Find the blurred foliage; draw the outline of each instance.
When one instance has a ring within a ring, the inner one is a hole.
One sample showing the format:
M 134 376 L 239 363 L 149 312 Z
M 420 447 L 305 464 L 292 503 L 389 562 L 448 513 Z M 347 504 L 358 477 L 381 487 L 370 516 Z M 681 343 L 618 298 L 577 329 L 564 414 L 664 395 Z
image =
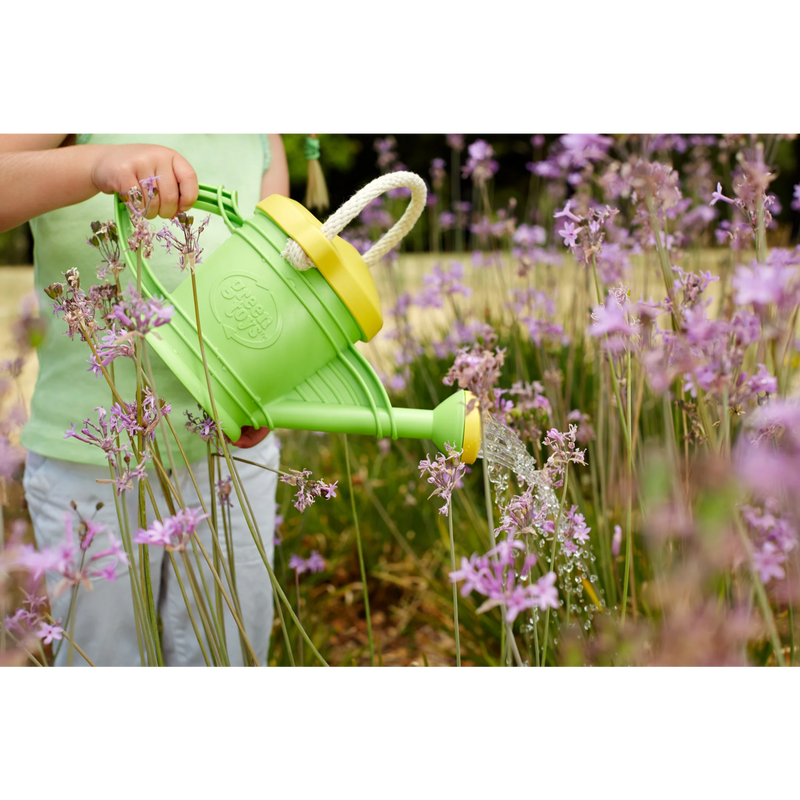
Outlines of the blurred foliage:
M 374 143 L 390 134 L 366 134 L 320 134 L 321 164 L 329 190 L 331 209 L 335 209 L 366 183 L 380 174 Z M 491 202 L 494 208 L 504 208 L 513 197 L 530 209 L 531 174 L 525 165 L 544 156 L 544 152 L 534 155 L 529 134 L 464 134 L 466 145 L 483 138 L 493 146 L 500 169 L 490 185 Z M 399 162 L 407 169 L 420 175 L 430 184 L 430 165 L 434 158 L 443 158 L 448 174 L 439 211 L 449 207 L 452 163 L 450 150 L 442 133 L 416 133 L 412 134 L 392 134 L 397 142 L 396 151 Z M 783 208 L 778 220 L 788 229 L 779 239 L 794 237 L 800 215 L 790 209 L 793 188 L 800 180 L 798 169 L 799 139 L 781 142 L 774 157 L 777 175 L 769 190 L 779 197 Z M 287 156 L 292 196 L 300 201 L 304 198 L 307 176 L 307 164 L 304 154 L 305 134 L 284 134 L 283 138 Z M 32 263 L 32 241 L 28 226 L 24 225 L 15 230 L 0 234 L 0 265 Z M 427 213 L 417 225 L 406 247 L 411 251 L 429 251 L 431 238 Z M 459 179 L 461 200 L 472 200 L 472 185 L 469 179 Z M 547 134 L 544 151 L 558 138 L 558 134 Z M 673 161 L 676 168 L 681 169 L 684 157 L 675 152 Z M 466 150 L 460 156 L 460 166 L 464 165 L 467 155 Z M 523 223 L 523 211 L 519 206 L 516 213 Z M 453 244 L 444 236 L 444 247 Z

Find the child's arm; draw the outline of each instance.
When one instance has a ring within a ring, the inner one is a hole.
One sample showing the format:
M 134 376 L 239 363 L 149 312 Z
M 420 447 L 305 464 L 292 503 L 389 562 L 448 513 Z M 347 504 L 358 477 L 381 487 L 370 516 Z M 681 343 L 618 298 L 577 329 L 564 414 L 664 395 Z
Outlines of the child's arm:
M 272 157 L 269 169 L 263 174 L 261 188 L 261 200 L 273 194 L 289 196 L 290 191 L 288 165 L 284 147 L 280 134 L 268 134 L 269 143 Z
M 0 233 L 49 211 L 82 202 L 100 192 L 125 194 L 142 180 L 151 176 L 158 176 L 159 193 L 153 202 L 148 216 L 170 218 L 192 206 L 199 195 L 197 177 L 188 162 L 174 150 L 156 145 L 88 145 L 60 147 L 67 135 L 61 134 L 0 134 Z

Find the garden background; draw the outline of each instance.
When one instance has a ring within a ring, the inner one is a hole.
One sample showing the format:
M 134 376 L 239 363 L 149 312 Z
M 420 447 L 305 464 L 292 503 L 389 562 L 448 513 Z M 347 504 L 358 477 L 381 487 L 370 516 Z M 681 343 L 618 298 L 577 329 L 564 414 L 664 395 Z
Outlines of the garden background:
M 391 338 L 390 309 L 398 301 L 398 291 L 417 297 L 426 287 L 436 265 L 446 271 L 455 262 L 465 265 L 463 279 L 481 318 L 495 322 L 505 319 L 510 286 L 497 282 L 476 253 L 487 252 L 486 235 L 478 230 L 484 200 L 492 209 L 495 224 L 514 215 L 518 225 L 553 227 L 552 212 L 563 205 L 567 195 L 552 196 L 550 184 L 527 167 L 544 159 L 561 135 L 470 134 L 456 157 L 444 134 L 321 135 L 322 159 L 333 209 L 381 172 L 403 167 L 422 176 L 439 199 L 404 242 L 395 263 L 374 269 L 388 325 L 375 341 L 362 348 L 403 404 L 433 407 L 452 391 L 441 384 L 455 353 L 416 352 L 404 377 L 397 368 L 397 336 Z M 429 442 L 401 441 L 391 444 L 350 436 L 350 456 L 357 514 L 363 539 L 377 661 L 383 664 L 452 664 L 455 658 L 447 524 L 428 499 L 429 487 L 419 476 L 418 461 L 436 451 Z M 322 573 L 304 576 L 299 600 L 304 624 L 325 659 L 335 664 L 367 664 L 371 661 L 360 571 L 353 533 L 354 520 L 346 487 L 335 501 L 296 514 L 289 488 L 278 488 L 283 522 L 277 533 L 282 542 L 276 550 L 276 572 L 288 589 L 295 583 L 288 564 L 291 553 L 320 552 L 327 563 Z M 31 245 L 26 226 L 0 235 L 0 348 L 8 347 L 10 326 L 32 284 Z M 773 142 L 772 162 L 777 174 L 769 189 L 782 208 L 769 234 L 771 246 L 787 247 L 797 239 L 800 213 L 792 208 L 794 187 L 800 182 L 800 143 L 796 137 Z M 342 484 L 347 468 L 341 436 L 282 431 L 284 462 Z M 480 602 L 460 599 L 464 664 L 503 664 L 503 626 L 499 614 L 479 614 Z M 488 548 L 480 464 L 466 478 L 467 490 L 454 494 L 459 558 Z M 427 344 L 445 336 L 464 310 L 455 303 L 408 309 L 408 322 L 416 339 Z M 737 262 L 709 228 L 694 241 L 689 258 L 696 272 L 708 270 L 728 281 Z M 579 313 L 567 290 L 586 271 L 567 254 L 558 281 L 565 291 L 553 292 L 553 317 L 572 330 Z M 482 197 L 475 181 L 461 176 L 470 143 L 488 142 L 498 166 Z M 306 177 L 302 135 L 285 135 L 293 197 L 302 201 Z M 691 160 L 688 134 L 664 145 L 678 173 Z M 442 212 L 451 211 L 455 192 L 459 202 L 470 203 L 461 232 L 440 223 Z M 516 380 L 528 371 L 519 359 L 530 359 L 530 377 L 546 378 L 541 364 L 536 365 L 531 342 L 517 348 Z M 631 257 L 633 283 L 648 282 L 644 258 Z M 28 399 L 35 379 L 35 359 L 30 359 L 20 381 Z M 273 634 L 272 663 L 287 663 L 279 635 Z M 646 137 L 615 137 L 619 145 L 635 151 Z M 560 652 L 561 663 L 581 663 L 585 652 Z M 432 166 L 437 158 L 446 176 L 437 192 Z M 580 312 L 589 323 L 592 300 L 586 295 Z M 595 529 L 601 524 L 596 509 L 586 514 Z M 385 204 L 395 215 L 405 201 Z M 513 322 L 503 333 L 503 344 L 513 334 Z M 633 613 L 647 615 L 633 597 Z M 623 568 L 619 555 L 608 571 Z M 755 660 L 770 660 L 767 647 Z M 6 513 L 7 530 L 15 515 Z M 581 384 L 581 390 L 591 396 L 591 387 Z M 720 174 L 731 169 L 730 159 Z

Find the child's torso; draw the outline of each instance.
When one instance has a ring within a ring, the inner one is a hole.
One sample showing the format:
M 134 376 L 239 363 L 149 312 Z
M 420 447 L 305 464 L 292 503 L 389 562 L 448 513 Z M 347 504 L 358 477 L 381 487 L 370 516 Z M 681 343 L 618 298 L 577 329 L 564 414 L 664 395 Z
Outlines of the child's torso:
M 23 443 L 29 450 L 51 458 L 93 464 L 103 463 L 102 453 L 74 440 L 64 441 L 64 433 L 73 422 L 78 423 L 92 415 L 95 407 L 109 405 L 110 391 L 104 380 L 95 378 L 87 369 L 88 347 L 79 341 L 72 342 L 63 335 L 65 327 L 52 313 L 43 289 L 55 282 L 61 283 L 66 270 L 78 268 L 85 289 L 97 282 L 98 251 L 86 244 L 92 221 L 105 221 L 113 216 L 112 197 L 99 195 L 84 203 L 50 212 L 32 221 L 36 289 L 49 334 L 39 353 L 39 376 L 32 405 L 31 419 L 23 435 Z M 241 212 L 246 215 L 260 200 L 262 174 L 270 159 L 264 131 L 76 131 L 76 142 L 96 145 L 153 144 L 171 148 L 186 158 L 195 170 L 201 183 L 238 190 Z M 158 359 L 154 366 L 159 393 L 174 406 L 175 428 L 183 430 L 181 416 L 185 410 L 197 408 L 194 400 Z M 151 264 L 168 293 L 173 291 L 186 276 L 175 268 L 176 259 L 158 248 Z M 229 236 L 222 220 L 213 218 L 201 241 L 207 256 Z M 133 399 L 134 377 L 130 364 L 117 362 L 117 377 L 122 397 Z M 201 458 L 206 449 L 202 442 L 186 439 L 192 458 Z

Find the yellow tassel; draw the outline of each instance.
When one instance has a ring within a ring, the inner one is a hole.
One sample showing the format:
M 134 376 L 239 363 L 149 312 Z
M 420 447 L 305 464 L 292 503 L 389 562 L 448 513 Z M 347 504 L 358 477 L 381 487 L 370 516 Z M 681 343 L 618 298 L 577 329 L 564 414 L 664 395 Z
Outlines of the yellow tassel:
M 305 154 L 307 159 L 308 169 L 307 187 L 304 204 L 308 208 L 323 211 L 329 207 L 329 197 L 324 175 L 319 162 L 319 144 L 316 135 L 311 135 L 306 138 Z

